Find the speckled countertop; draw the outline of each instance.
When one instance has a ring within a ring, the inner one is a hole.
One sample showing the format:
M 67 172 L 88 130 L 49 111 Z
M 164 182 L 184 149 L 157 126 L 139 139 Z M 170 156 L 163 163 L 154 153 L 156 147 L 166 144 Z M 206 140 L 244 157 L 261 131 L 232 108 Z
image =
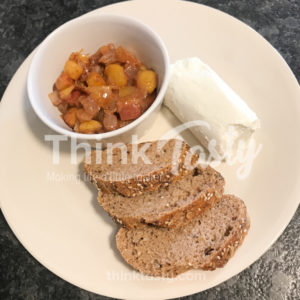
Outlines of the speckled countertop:
M 80 0 L 76 1 L 54 0 L 1 0 L 0 8 L 0 99 L 8 83 L 16 70 L 31 51 L 55 28 L 68 20 L 99 7 L 120 1 L 102 0 Z M 281 236 L 268 252 L 249 268 L 226 282 L 212 289 L 183 299 L 277 299 L 300 299 L 300 207 L 296 213 L 289 225 Z M 1 212 L 0 215 L 0 299 L 102 299 L 106 298 L 80 289 L 59 278 L 42 266 L 26 251 L 13 234 L 7 224 Z M 300 77 L 300 0 L 207 0 L 205 1 L 194 1 L 212 6 L 230 14 L 245 22 L 264 36 L 282 55 L 290 66 L 299 81 Z

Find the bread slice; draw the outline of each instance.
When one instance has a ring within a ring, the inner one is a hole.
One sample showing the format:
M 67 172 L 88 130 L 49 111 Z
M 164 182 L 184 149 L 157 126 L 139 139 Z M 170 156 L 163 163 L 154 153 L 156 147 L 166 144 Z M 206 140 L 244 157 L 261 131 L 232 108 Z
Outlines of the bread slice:
M 180 140 L 173 139 L 166 141 L 158 141 L 145 143 L 124 145 L 123 143 L 123 148 L 113 148 L 112 150 L 92 151 L 90 161 L 85 160 L 84 165 L 84 170 L 94 184 L 103 192 L 117 192 L 128 197 L 135 197 L 147 191 L 152 191 L 157 189 L 161 186 L 170 183 L 179 179 L 183 176 L 193 171 L 184 167 L 185 158 L 189 148 L 187 144 Z M 144 150 L 145 160 L 136 155 L 136 149 L 140 151 Z M 126 157 L 127 161 L 122 160 L 122 154 Z
M 146 226 L 142 228 L 130 230 L 122 227 L 117 234 L 116 239 L 117 247 L 125 260 L 135 269 L 145 274 L 155 276 L 174 277 L 181 273 L 190 269 L 194 269 L 213 270 L 224 266 L 242 242 L 249 229 L 250 223 L 245 206 L 242 200 L 232 195 L 224 195 L 223 198 L 212 207 L 183 227 L 175 229 L 161 228 Z
M 125 197 L 117 193 L 111 194 L 99 192 L 98 201 L 103 208 L 115 219 L 120 223 L 129 228 L 141 227 L 145 224 L 149 224 L 157 226 L 172 228 L 183 226 L 211 206 L 222 197 L 225 182 L 222 176 L 216 171 L 209 166 L 205 168 L 195 168 L 193 174 L 189 174 L 177 181 L 170 184 L 166 183 L 156 191 L 148 192 L 134 198 Z

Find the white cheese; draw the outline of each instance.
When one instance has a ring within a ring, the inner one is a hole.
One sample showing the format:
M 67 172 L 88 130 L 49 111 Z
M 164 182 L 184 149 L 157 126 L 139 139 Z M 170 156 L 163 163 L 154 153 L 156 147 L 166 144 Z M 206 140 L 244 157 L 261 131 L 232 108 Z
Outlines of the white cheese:
M 260 122 L 255 112 L 251 110 L 243 99 L 239 96 L 208 66 L 198 58 L 194 57 L 176 61 L 171 67 L 171 75 L 167 91 L 165 96 L 164 103 L 176 116 L 181 122 L 185 123 L 191 121 L 198 120 L 207 123 L 208 127 L 202 126 L 198 126 L 190 128 L 193 134 L 198 138 L 202 145 L 208 149 L 215 145 L 215 149 L 221 157 L 226 159 L 226 155 L 232 155 L 227 153 L 229 151 L 237 151 L 238 143 L 241 139 L 247 144 L 253 133 L 256 129 L 260 127 Z

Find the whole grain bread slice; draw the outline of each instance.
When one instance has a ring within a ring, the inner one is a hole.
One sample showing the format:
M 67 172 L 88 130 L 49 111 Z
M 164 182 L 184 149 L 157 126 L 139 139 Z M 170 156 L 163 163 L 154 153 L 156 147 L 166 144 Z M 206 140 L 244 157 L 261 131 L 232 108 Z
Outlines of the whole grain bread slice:
M 156 190 L 161 186 L 175 181 L 192 172 L 186 168 L 184 163 L 189 147 L 186 143 L 180 140 L 173 139 L 165 141 L 158 141 L 136 144 L 123 144 L 117 145 L 113 148 L 108 148 L 102 151 L 92 151 L 90 156 L 84 162 L 84 170 L 96 187 L 105 193 L 117 192 L 128 197 L 134 197 L 143 194 L 144 192 Z M 141 155 L 138 155 L 138 150 Z
M 208 166 L 205 168 L 195 168 L 192 174 L 189 174 L 177 181 L 170 184 L 166 183 L 161 187 L 154 191 L 148 192 L 134 198 L 126 197 L 116 193 L 103 193 L 100 191 L 98 195 L 98 201 L 103 208 L 116 220 L 128 228 L 135 228 L 143 226 L 146 224 L 170 228 L 175 228 L 185 225 L 219 200 L 221 199 L 224 189 L 225 182 L 222 176 L 212 168 Z
M 250 224 L 245 205 L 242 200 L 232 195 L 224 195 L 222 199 L 209 209 L 189 223 L 186 226 L 175 229 L 162 228 L 147 226 L 143 228 L 133 229 L 121 228 L 116 236 L 116 241 L 117 247 L 125 260 L 135 269 L 147 275 L 169 277 L 174 277 L 181 273 L 190 269 L 195 269 L 212 270 L 223 267 L 241 244 L 248 231 Z

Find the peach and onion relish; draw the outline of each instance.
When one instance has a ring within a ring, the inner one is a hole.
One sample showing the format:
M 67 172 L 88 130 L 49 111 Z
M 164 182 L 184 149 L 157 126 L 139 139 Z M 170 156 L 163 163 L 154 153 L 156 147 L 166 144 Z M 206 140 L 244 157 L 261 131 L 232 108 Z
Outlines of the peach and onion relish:
M 62 114 L 62 118 L 66 124 L 76 132 L 90 134 L 107 132 L 123 127 L 136 119 L 144 113 L 153 102 L 156 96 L 157 86 L 157 75 L 154 70 L 149 69 L 144 65 L 132 54 L 121 46 L 116 48 L 112 43 L 99 48 L 95 54 L 91 55 L 84 55 L 82 51 L 72 53 L 66 62 L 63 71 L 57 79 L 53 87 L 53 92 L 49 94 L 49 98 Z

